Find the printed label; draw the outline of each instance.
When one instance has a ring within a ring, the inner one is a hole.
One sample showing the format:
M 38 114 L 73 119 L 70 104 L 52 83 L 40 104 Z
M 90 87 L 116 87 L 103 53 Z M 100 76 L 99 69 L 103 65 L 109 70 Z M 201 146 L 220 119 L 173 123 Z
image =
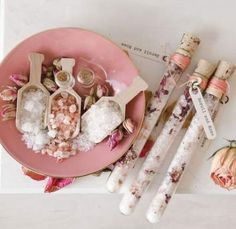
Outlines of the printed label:
M 208 108 L 205 102 L 201 92 L 198 86 L 197 86 L 193 88 L 191 87 L 189 90 L 190 95 L 198 116 L 206 134 L 206 137 L 209 139 L 214 139 L 216 136 L 216 132 L 214 124 L 208 110 Z
M 131 45 L 131 44 L 125 42 L 121 42 L 121 47 L 126 51 L 131 54 L 145 58 L 152 61 L 159 62 L 168 62 L 170 57 L 169 56 L 166 49 L 168 49 L 167 44 L 161 46 L 160 50 L 158 52 L 156 51 L 151 50 L 140 47 L 135 45 Z

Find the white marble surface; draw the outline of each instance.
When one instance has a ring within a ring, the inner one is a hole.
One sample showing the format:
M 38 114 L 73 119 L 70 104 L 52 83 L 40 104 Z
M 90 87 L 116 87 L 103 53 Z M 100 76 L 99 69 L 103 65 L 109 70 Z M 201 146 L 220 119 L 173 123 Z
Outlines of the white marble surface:
M 193 63 L 187 72 L 191 72 L 199 58 L 205 58 L 215 63 L 218 59 L 224 59 L 234 62 L 236 58 L 234 47 L 236 38 L 235 27 L 235 12 L 236 2 L 232 0 L 225 5 L 225 1 L 217 0 L 208 3 L 204 0 L 195 1 L 183 0 L 177 2 L 173 0 L 159 1 L 151 0 L 147 1 L 129 0 L 112 1 L 104 0 L 97 1 L 93 0 L 82 1 L 70 0 L 39 0 L 35 1 L 25 0 L 7 0 L 2 8 L 5 13 L 0 16 L 5 19 L 0 28 L 3 39 L 1 52 L 3 56 L 23 39 L 42 30 L 55 27 L 81 27 L 95 31 L 104 35 L 113 40 L 119 45 L 123 42 L 154 51 L 163 53 L 165 46 L 168 53 L 174 50 L 183 32 L 188 31 L 197 33 L 202 39 L 201 47 L 194 58 Z M 199 150 L 193 159 L 184 177 L 178 190 L 179 193 L 230 193 L 213 185 L 208 176 L 210 163 L 207 159 L 214 150 L 225 144 L 223 137 L 236 139 L 234 115 L 236 111 L 236 103 L 235 92 L 231 89 L 231 100 L 224 108 L 224 120 L 219 116 L 218 135 L 216 139 L 211 145 L 208 151 Z M 8 193 L 23 193 L 42 192 L 44 182 L 34 182 L 21 175 L 20 166 L 5 153 L 2 153 L 1 164 L 1 192 Z M 131 57 L 139 69 L 141 74 L 150 85 L 152 90 L 156 87 L 165 66 L 157 61 L 153 61 L 131 54 Z M 63 189 L 60 193 L 106 193 L 104 185 L 108 175 L 107 173 L 98 178 L 91 176 L 82 178 L 68 188 Z M 164 169 L 173 155 L 178 144 L 179 140 L 177 140 L 171 150 L 161 173 L 157 176 L 156 181 L 149 189 L 154 190 L 164 173 Z M 232 87 L 236 88 L 236 76 L 231 82 Z M 127 187 L 130 179 L 125 186 Z
M 163 229 L 221 229 L 220 228 L 235 229 L 236 218 L 235 216 L 236 203 L 233 196 L 222 196 L 196 195 L 176 195 L 161 222 L 157 225 L 150 225 L 144 218 L 144 214 L 147 204 L 142 202 L 136 212 L 130 216 L 124 216 L 120 214 L 117 207 L 121 197 L 120 195 L 90 194 L 72 195 L 55 195 L 51 196 L 47 195 L 34 194 L 28 195 L 21 195 L 1 195 L 0 200 L 0 227 L 6 229 L 48 229 L 52 228 L 63 229 L 73 228 L 92 229 L 154 229 L 154 228 Z

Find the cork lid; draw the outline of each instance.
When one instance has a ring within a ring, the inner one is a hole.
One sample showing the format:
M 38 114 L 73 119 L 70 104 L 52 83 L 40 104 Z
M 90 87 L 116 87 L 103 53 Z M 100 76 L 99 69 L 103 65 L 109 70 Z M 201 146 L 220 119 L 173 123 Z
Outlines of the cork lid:
M 220 61 L 217 68 L 215 73 L 214 76 L 220 79 L 225 79 L 225 80 L 229 78 L 233 73 L 235 69 L 235 65 L 227 62 L 225 61 Z
M 203 59 L 200 59 L 196 68 L 194 71 L 193 75 L 206 78 L 207 79 L 211 77 L 214 72 L 216 68 L 216 66 Z
M 187 56 L 192 57 L 197 47 L 198 47 L 200 43 L 200 39 L 196 36 L 192 34 L 188 33 L 184 33 L 183 37 L 182 38 L 179 46 L 177 50 L 175 51 L 178 53 Z

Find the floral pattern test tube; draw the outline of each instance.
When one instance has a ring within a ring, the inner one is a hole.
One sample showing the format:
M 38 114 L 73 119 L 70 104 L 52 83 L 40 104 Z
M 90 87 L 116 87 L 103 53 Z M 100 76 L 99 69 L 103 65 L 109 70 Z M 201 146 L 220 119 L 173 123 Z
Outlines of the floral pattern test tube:
M 179 98 L 170 116 L 156 140 L 148 155 L 141 168 L 138 174 L 130 188 L 125 194 L 120 204 L 120 209 L 123 214 L 129 214 L 132 212 L 144 193 L 148 186 L 151 182 L 158 171 L 170 147 L 181 129 L 193 106 L 191 97 L 189 92 L 190 86 L 196 83 L 199 83 L 199 87 L 202 91 L 206 88 L 208 80 L 215 70 L 215 66 L 203 59 L 199 61 L 199 62 L 197 67 L 194 72 L 189 78 L 189 80 L 183 94 Z
M 188 165 L 190 161 L 192 156 L 196 150 L 199 142 L 201 138 L 204 133 L 203 127 L 197 114 L 196 113 L 184 137 L 181 142 L 173 159 L 169 167 L 166 175 L 163 181 L 151 203 L 147 212 L 146 216 L 149 222 L 154 223 L 159 221 L 167 206 L 171 198 L 174 193 L 187 165 Z M 214 76 L 211 80 L 207 88 L 206 93 L 204 97 L 205 103 L 207 104 L 209 112 L 212 118 L 214 118 L 214 116 L 218 110 L 222 96 L 226 93 L 227 85 L 226 79 L 231 76 L 234 70 L 234 65 L 229 64 L 225 61 L 221 61 L 218 67 Z
M 191 57 L 200 43 L 199 38 L 190 34 L 184 34 L 179 47 L 173 55 L 161 80 L 159 88 L 151 98 L 147 106 L 143 124 L 140 132 L 131 148 L 126 153 L 116 164 L 115 167 L 107 181 L 107 189 L 111 192 L 115 192 L 121 187 L 125 180 L 128 174 L 129 170 L 133 168 L 138 158 L 140 153 L 152 131 L 160 115 L 170 96 L 182 74 L 187 67 L 191 61 Z

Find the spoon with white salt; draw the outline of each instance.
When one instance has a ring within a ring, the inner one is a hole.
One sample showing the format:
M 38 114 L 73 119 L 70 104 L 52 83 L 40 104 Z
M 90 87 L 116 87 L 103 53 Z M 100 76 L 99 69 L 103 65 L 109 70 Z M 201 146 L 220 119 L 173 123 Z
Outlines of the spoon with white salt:
M 45 104 L 42 120 L 42 122 L 41 129 L 45 129 L 47 125 L 47 113 L 48 101 L 50 94 L 46 88 L 45 88 L 41 82 L 41 78 L 42 64 L 44 59 L 44 55 L 39 53 L 30 53 L 28 56 L 30 63 L 30 71 L 29 82 L 19 89 L 17 95 L 17 100 L 16 121 L 16 126 L 19 131 L 23 133 L 25 132 L 22 128 L 21 122 L 23 109 L 24 109 L 22 102 L 22 98 L 24 95 L 24 93 L 29 91 L 30 90 L 39 90 L 43 93 L 45 98 L 44 99 Z
M 88 138 L 88 140 L 94 143 L 98 143 L 105 139 L 111 132 L 115 129 L 125 120 L 126 106 L 134 97 L 142 91 L 146 90 L 148 86 L 147 84 L 141 77 L 137 76 L 129 87 L 124 90 L 115 96 L 111 97 L 103 97 L 96 102 L 86 113 L 84 113 L 81 119 L 81 130 L 84 135 Z

